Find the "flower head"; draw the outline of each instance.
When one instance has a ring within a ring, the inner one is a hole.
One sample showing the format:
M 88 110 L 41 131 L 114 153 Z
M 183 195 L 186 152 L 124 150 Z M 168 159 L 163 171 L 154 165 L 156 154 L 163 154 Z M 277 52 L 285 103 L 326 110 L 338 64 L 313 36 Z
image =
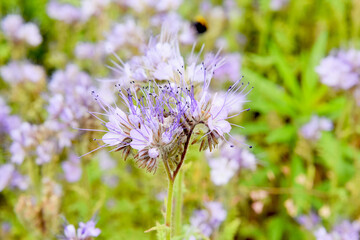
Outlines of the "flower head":
M 223 206 L 220 202 L 214 202 L 216 201 L 212 202 L 209 202 L 205 203 L 205 205 L 206 209 L 198 210 L 195 211 L 190 219 L 191 226 L 202 233 L 204 235 L 208 237 L 220 226 L 222 222 L 226 219 L 227 213 Z
M 28 23 L 23 23 L 23 18 L 19 15 L 14 14 L 10 14 L 5 17 L 1 22 L 1 27 L 6 37 L 10 39 L 11 41 L 16 42 L 24 42 L 31 46 L 35 47 L 42 43 L 42 37 L 39 30 L 38 26 L 35 24 L 30 22 Z
M 105 116 L 106 120 L 102 120 L 104 125 L 107 129 L 101 140 L 105 143 L 101 147 L 111 146 L 116 151 L 123 151 L 126 158 L 133 148 L 136 152 L 135 158 L 140 167 L 144 167 L 149 171 L 156 171 L 158 158 L 166 158 L 170 169 L 182 161 L 179 152 L 186 149 L 193 134 L 200 138 L 200 150 L 212 149 L 230 133 L 231 127 L 229 119 L 241 113 L 230 115 L 237 100 L 234 96 L 247 94 L 246 87 L 240 79 L 231 86 L 226 93 L 218 97 L 210 91 L 209 87 L 214 71 L 224 63 L 218 55 L 208 55 L 203 62 L 197 63 L 198 56 L 192 55 L 187 61 L 181 56 L 176 36 L 163 30 L 158 41 L 154 39 L 150 41 L 148 48 L 142 56 L 117 66 L 117 70 L 125 76 L 122 80 L 130 78 L 130 82 L 121 82 L 116 85 L 122 104 L 118 106 L 109 105 L 97 94 L 93 92 L 95 99 L 105 113 L 93 113 L 99 120 Z M 129 69 L 135 69 L 143 75 L 142 82 L 135 78 L 133 72 L 127 70 L 128 63 L 132 65 Z M 205 125 L 206 133 L 194 131 L 198 125 Z
M 64 229 L 64 236 L 60 238 L 62 239 L 67 240 L 88 240 L 92 238 L 93 237 L 97 237 L 101 234 L 101 230 L 95 227 L 96 223 L 93 219 L 85 223 L 81 222 L 79 224 L 79 228 L 76 230 L 75 226 L 70 224 L 65 226 Z
M 328 119 L 324 117 L 319 117 L 315 115 L 313 115 L 310 121 L 301 128 L 300 132 L 303 137 L 310 140 L 317 140 L 320 138 L 322 130 L 323 131 L 331 131 L 333 128 L 333 123 Z

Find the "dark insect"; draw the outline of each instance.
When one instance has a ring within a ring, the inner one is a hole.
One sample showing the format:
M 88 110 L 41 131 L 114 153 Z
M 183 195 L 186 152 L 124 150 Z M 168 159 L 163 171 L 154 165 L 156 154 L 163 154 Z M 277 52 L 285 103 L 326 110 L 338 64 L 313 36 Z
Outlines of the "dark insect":
M 206 32 L 208 28 L 207 23 L 207 22 L 204 17 L 200 16 L 199 16 L 197 17 L 196 17 L 194 21 L 193 20 L 192 24 L 198 34 L 202 34 Z

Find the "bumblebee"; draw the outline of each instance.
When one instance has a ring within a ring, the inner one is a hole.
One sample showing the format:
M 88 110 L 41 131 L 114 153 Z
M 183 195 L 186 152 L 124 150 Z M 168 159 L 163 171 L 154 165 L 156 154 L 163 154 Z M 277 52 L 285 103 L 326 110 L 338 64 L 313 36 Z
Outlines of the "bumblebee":
M 193 26 L 198 34 L 202 34 L 206 32 L 208 28 L 207 22 L 205 18 L 201 16 L 197 16 L 193 22 L 192 23 Z

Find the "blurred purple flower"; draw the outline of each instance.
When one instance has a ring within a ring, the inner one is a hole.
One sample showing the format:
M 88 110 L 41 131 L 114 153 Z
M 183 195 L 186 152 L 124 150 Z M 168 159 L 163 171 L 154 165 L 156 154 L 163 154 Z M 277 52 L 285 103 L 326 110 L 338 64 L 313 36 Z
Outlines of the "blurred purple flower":
M 223 65 L 216 70 L 213 77 L 222 81 L 231 80 L 229 81 L 235 82 L 239 79 L 241 78 L 240 71 L 242 59 L 241 55 L 237 53 L 231 53 L 233 54 L 229 54 L 224 57 L 226 61 Z
M 67 3 L 60 3 L 54 0 L 53 0 L 48 3 L 47 8 L 47 13 L 49 17 L 56 20 L 66 22 L 64 23 L 71 24 L 80 21 L 81 17 L 81 9 Z
M 5 133 L 5 134 L 9 134 L 12 130 L 20 126 L 21 122 L 20 118 L 18 116 L 10 115 L 10 109 L 6 104 L 4 100 L 3 100 L 0 95 L 0 134 Z
M 332 235 L 337 236 L 333 238 L 335 239 L 348 240 L 359 240 L 360 226 L 360 222 L 357 221 L 351 222 L 347 220 L 344 220 L 339 224 L 334 227 Z
M 91 220 L 86 223 L 81 222 L 79 223 L 79 227 L 76 231 L 74 225 L 69 225 L 65 226 L 64 231 L 64 237 L 61 237 L 61 239 L 68 240 L 88 240 L 92 238 L 93 237 L 97 237 L 100 235 L 101 231 L 100 229 L 96 228 L 95 227 L 96 224 L 94 220 Z
M 218 157 L 220 158 L 212 158 L 208 159 L 209 165 L 211 169 L 210 173 L 212 182 L 216 185 L 223 185 L 229 182 L 229 181 L 235 174 L 238 170 L 240 166 L 236 160 L 233 160 L 222 157 Z
M 319 139 L 321 136 L 321 132 L 324 131 L 331 131 L 333 128 L 333 123 L 328 119 L 323 117 L 319 117 L 315 115 L 313 115 L 310 121 L 301 128 L 300 131 L 301 135 L 306 139 L 315 141 Z
M 5 65 L 0 68 L 0 74 L 3 79 L 7 82 L 11 84 L 18 84 L 26 82 L 31 82 L 35 83 L 40 81 L 45 80 L 46 76 L 45 75 L 45 71 L 42 66 L 32 64 L 27 62 L 21 62 L 13 61 Z
M 13 129 L 10 133 L 11 137 L 13 141 L 12 145 L 10 147 L 10 151 L 12 155 L 11 160 L 13 163 L 20 164 L 22 163 L 24 159 L 27 154 L 27 150 L 31 145 L 35 143 L 35 127 L 27 122 L 26 122 L 21 124 L 19 128 Z
M 103 11 L 111 2 L 111 0 L 83 0 L 81 3 L 81 19 L 82 21 L 86 21 L 91 17 L 100 15 Z
M 11 180 L 13 173 L 15 170 L 15 169 L 14 165 L 10 164 L 5 164 L 0 166 L 0 192 L 7 186 L 8 186 Z
M 244 141 L 243 137 L 239 136 L 233 136 L 233 140 L 228 143 L 223 143 L 219 148 L 220 150 L 212 152 L 207 152 L 206 156 L 209 164 L 210 168 L 211 179 L 215 185 L 224 185 L 229 182 L 232 177 L 241 169 L 245 169 L 256 170 L 257 160 L 254 154 L 253 154 L 247 149 L 240 146 Z
M 75 54 L 78 59 L 85 59 L 96 60 L 100 60 L 107 54 L 105 48 L 105 43 L 101 42 L 97 43 L 81 42 L 79 42 L 76 46 L 75 50 Z
M 320 75 L 320 80 L 323 84 L 327 85 L 336 89 L 342 89 L 347 90 L 353 87 L 359 83 L 360 79 L 360 51 L 353 49 L 347 51 L 341 50 L 325 58 L 321 61 L 320 65 L 316 67 L 316 72 Z
M 3 190 L 8 186 L 12 188 L 17 188 L 21 190 L 26 190 L 28 187 L 29 182 L 29 178 L 26 176 L 21 175 L 15 168 L 16 167 L 12 164 L 5 164 L 0 166 L 0 192 Z
M 30 45 L 35 47 L 42 43 L 42 37 L 40 33 L 39 29 L 37 25 L 33 23 L 23 23 L 23 18 L 19 15 L 11 14 L 9 15 L 8 15 L 2 20 L 1 25 L 2 30 L 7 38 L 8 38 L 12 41 L 17 42 L 24 42 Z
M 311 211 L 309 215 L 301 215 L 296 218 L 297 222 L 301 225 L 305 227 L 307 230 L 311 230 L 319 224 L 321 220 L 319 216 L 315 213 Z
M 270 4 L 270 8 L 274 11 L 277 11 L 281 9 L 286 5 L 288 4 L 289 0 L 271 0 Z
M 79 181 L 81 177 L 82 173 L 81 162 L 79 158 L 74 154 L 70 154 L 68 160 L 62 163 L 62 168 L 65 174 L 65 179 L 69 182 L 71 183 Z
M 211 234 L 218 229 L 222 222 L 226 219 L 227 213 L 223 206 L 220 202 L 208 202 L 204 204 L 206 208 L 206 209 L 201 210 L 197 210 L 195 211 L 190 219 L 191 226 L 196 230 L 194 231 L 199 231 L 204 235 L 208 237 L 210 237 Z
M 318 229 L 314 231 L 314 235 L 316 239 L 317 240 L 335 240 L 330 233 L 328 233 L 324 227 L 322 227 L 318 228 Z
M 72 64 L 68 64 L 65 69 L 56 71 L 52 76 L 49 84 L 49 88 L 51 95 L 48 108 L 49 115 L 49 119 L 60 121 L 70 127 L 77 127 L 84 122 L 89 116 L 89 112 L 97 110 L 97 106 L 93 104 L 92 100 L 89 96 L 90 92 L 94 88 L 90 77 L 87 73 L 80 71 L 76 65 Z
M 110 32 L 106 34 L 105 49 L 108 54 L 115 52 L 123 48 L 130 47 L 134 47 L 137 49 L 141 49 L 141 45 L 145 44 L 144 30 L 136 24 L 133 19 L 128 19 L 123 23 L 115 24 Z

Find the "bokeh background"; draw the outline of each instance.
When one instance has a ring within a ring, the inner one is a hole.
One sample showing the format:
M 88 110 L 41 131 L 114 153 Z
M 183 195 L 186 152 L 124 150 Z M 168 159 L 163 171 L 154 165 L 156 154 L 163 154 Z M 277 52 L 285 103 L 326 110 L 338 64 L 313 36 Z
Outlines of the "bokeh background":
M 0 239 L 55 239 L 63 233 L 63 224 L 85 222 L 95 216 L 101 233 L 97 239 L 157 239 L 155 231 L 143 233 L 163 220 L 164 200 L 166 193 L 166 176 L 161 166 L 154 175 L 136 167 L 131 157 L 124 163 L 122 154 L 104 149 L 77 159 L 98 146 L 94 138 L 102 138 L 100 133 L 75 130 L 78 128 L 101 128 L 100 122 L 87 112 L 98 110 L 90 91 L 95 89 L 111 102 L 116 98 L 113 80 L 126 81 L 127 76 L 116 71 L 116 54 L 125 62 L 141 55 L 151 38 L 159 34 L 163 23 L 179 28 L 179 40 L 183 56 L 189 56 L 194 42 L 197 53 L 204 43 L 204 52 L 220 52 L 229 61 L 214 78 L 212 85 L 214 91 L 225 91 L 230 84 L 241 77 L 254 89 L 246 96 L 247 102 L 239 102 L 239 108 L 252 108 L 232 120 L 245 128 L 233 128 L 232 133 L 244 139 L 245 145 L 230 151 L 239 151 L 232 155 L 218 149 L 211 154 L 198 151 L 198 146 L 191 146 L 184 168 L 182 191 L 182 230 L 178 239 L 303 239 L 359 239 L 360 195 L 360 135 L 360 89 L 360 41 L 360 0 L 236 0 L 222 1 L 82 0 L 56 1 L 34 0 L 0 0 L 1 29 L 0 36 Z M 207 25 L 207 31 L 201 34 L 196 32 L 195 21 Z M 321 231 L 326 229 L 331 238 L 321 238 Z M 202 232 L 205 224 L 207 233 Z M 250 150 L 246 144 L 254 146 Z

